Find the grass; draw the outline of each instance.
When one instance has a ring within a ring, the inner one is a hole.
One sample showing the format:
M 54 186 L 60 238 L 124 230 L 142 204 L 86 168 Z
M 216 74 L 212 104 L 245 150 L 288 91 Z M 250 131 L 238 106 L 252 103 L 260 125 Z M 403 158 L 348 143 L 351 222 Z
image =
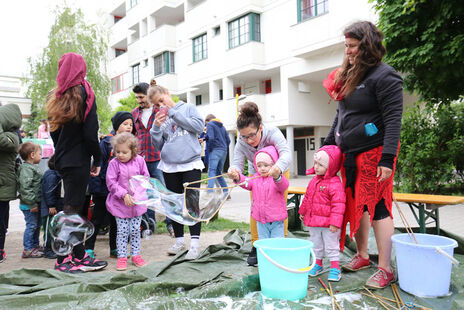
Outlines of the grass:
M 217 219 L 208 223 L 209 224 L 202 223 L 202 228 L 200 229 L 204 232 L 213 231 L 227 231 L 235 229 L 240 229 L 244 231 L 249 231 L 249 224 L 242 222 L 237 222 L 230 220 L 222 218 L 217 218 Z M 156 233 L 159 234 L 163 233 L 167 233 L 167 229 L 164 221 L 157 223 Z M 188 232 L 188 226 L 185 225 L 184 228 L 185 232 Z

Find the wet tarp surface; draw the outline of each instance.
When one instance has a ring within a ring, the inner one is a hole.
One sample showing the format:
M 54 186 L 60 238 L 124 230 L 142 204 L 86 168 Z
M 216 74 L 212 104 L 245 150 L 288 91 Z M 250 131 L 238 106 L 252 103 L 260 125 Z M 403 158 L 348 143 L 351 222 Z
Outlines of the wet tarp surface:
M 225 236 L 223 244 L 209 246 L 196 261 L 184 261 L 185 252 L 179 254 L 170 261 L 153 263 L 135 271 L 124 273 L 88 273 L 77 275 L 69 275 L 52 270 L 32 269 L 21 269 L 0 275 L 0 309 L 193 309 L 331 309 L 331 299 L 322 289 L 316 277 L 309 279 L 308 294 L 305 299 L 297 301 L 274 300 L 263 297 L 260 291 L 258 268 L 247 266 L 246 259 L 251 247 L 249 234 L 235 229 Z M 338 301 L 343 309 L 379 309 L 383 307 L 375 300 L 360 294 L 363 285 L 374 269 L 370 268 L 354 273 L 344 273 L 341 281 L 332 285 Z M 450 295 L 442 298 L 418 298 L 401 291 L 401 296 L 405 302 L 412 302 L 434 309 L 464 309 L 464 267 L 461 263 L 458 268 L 453 268 Z M 348 261 L 354 253 L 348 247 L 341 256 L 341 263 Z M 390 287 L 374 293 L 393 299 Z M 455 254 L 455 258 L 464 264 L 464 255 Z M 327 273 L 320 276 L 327 283 Z M 308 238 L 303 234 L 296 237 Z

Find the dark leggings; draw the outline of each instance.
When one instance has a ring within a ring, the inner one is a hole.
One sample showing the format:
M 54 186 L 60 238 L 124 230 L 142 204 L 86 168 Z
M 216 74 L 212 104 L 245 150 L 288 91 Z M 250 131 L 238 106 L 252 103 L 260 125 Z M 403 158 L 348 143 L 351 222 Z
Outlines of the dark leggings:
M 197 169 L 188 171 L 172 173 L 163 173 L 166 185 L 166 188 L 176 193 L 183 193 L 184 189 L 183 184 L 187 182 L 198 181 L 201 177 L 201 171 Z M 175 237 L 183 237 L 184 233 L 184 225 L 176 222 L 172 221 Z M 201 229 L 201 222 L 199 222 L 193 226 L 189 226 L 189 229 L 191 237 L 195 236 L 197 239 L 200 235 Z M 196 183 L 189 186 L 191 187 L 200 187 L 201 183 Z
M 7 224 L 9 211 L 9 201 L 0 201 L 0 250 L 4 249 L 5 240 L 6 230 L 8 226 Z
M 390 216 L 390 214 L 387 208 L 386 207 L 384 199 L 381 199 L 377 204 L 375 207 L 374 215 L 373 220 L 376 221 L 381 220 L 385 218 Z M 367 206 L 364 206 L 364 212 L 368 212 L 368 210 Z
M 107 210 L 106 205 L 106 200 L 107 196 L 93 196 L 92 201 L 93 199 L 94 205 L 94 210 L 90 221 L 94 224 L 95 230 L 94 234 L 85 242 L 85 248 L 88 249 L 94 250 L 96 238 L 101 227 L 103 227 L 105 220 L 105 218 L 109 218 L 110 224 L 109 236 L 109 240 L 110 250 L 116 249 L 116 239 L 117 227 L 116 222 L 114 216 L 110 214 Z
M 80 167 L 66 168 L 59 171 L 62 176 L 63 184 L 65 193 L 64 196 L 64 205 L 63 209 L 66 214 L 78 214 L 82 217 L 86 219 L 88 211 L 86 206 L 88 206 L 90 197 L 86 197 L 86 191 L 90 174 L 90 164 Z M 83 242 L 73 247 L 72 255 L 74 258 L 81 259 L 85 256 L 85 248 Z M 57 263 L 60 265 L 67 256 L 58 256 Z

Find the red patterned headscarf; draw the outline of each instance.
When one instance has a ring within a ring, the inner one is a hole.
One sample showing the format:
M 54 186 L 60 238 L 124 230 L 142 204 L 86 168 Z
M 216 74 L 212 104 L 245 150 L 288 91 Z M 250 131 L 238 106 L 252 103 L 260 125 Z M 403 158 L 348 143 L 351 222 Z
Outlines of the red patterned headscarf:
M 84 121 L 89 113 L 95 98 L 94 92 L 89 82 L 85 80 L 86 72 L 86 64 L 82 56 L 78 54 L 74 53 L 67 53 L 63 54 L 59 61 L 58 68 L 58 72 L 56 80 L 58 85 L 58 88 L 56 92 L 56 97 L 58 98 L 68 89 L 74 86 L 79 85 L 83 85 L 87 94 L 86 107 L 84 117 Z

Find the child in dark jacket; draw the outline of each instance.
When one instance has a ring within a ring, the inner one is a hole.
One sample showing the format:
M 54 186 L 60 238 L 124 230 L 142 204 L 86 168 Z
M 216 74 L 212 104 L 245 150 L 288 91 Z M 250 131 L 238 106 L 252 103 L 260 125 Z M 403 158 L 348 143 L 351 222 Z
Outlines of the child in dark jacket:
M 20 201 L 20 209 L 24 215 L 26 226 L 23 237 L 23 243 L 24 249 L 22 254 L 22 258 L 38 258 L 44 256 L 39 246 L 39 236 L 40 232 L 39 215 L 39 207 L 41 200 L 41 185 L 43 173 L 38 166 L 42 158 L 42 154 L 40 146 L 31 142 L 24 142 L 19 149 L 19 153 L 24 162 L 19 167 L 17 172 L 18 186 L 18 190 Z
M 342 154 L 340 149 L 334 145 L 328 145 L 321 148 L 314 156 L 314 168 L 308 170 L 307 174 L 316 174 L 309 183 L 302 203 L 299 210 L 300 218 L 306 226 L 310 226 L 310 239 L 314 245 L 314 251 L 316 258 L 316 264 L 309 274 L 314 277 L 323 272 L 322 261 L 325 252 L 330 261 L 331 266 L 328 278 L 329 281 L 338 281 L 342 278 L 339 263 L 339 251 L 340 227 L 342 226 L 345 209 L 345 200 L 346 202 L 345 190 L 339 176 L 336 175 L 340 169 L 342 161 Z
M 52 239 L 49 230 L 49 223 L 55 214 L 63 210 L 63 198 L 61 197 L 62 181 L 60 173 L 55 169 L 54 160 L 54 155 L 49 158 L 48 165 L 49 170 L 45 171 L 42 181 L 41 192 L 42 197 L 41 206 L 41 211 L 42 225 L 44 233 L 44 257 L 51 259 L 56 259 L 57 255 L 51 250 L 51 243 Z

